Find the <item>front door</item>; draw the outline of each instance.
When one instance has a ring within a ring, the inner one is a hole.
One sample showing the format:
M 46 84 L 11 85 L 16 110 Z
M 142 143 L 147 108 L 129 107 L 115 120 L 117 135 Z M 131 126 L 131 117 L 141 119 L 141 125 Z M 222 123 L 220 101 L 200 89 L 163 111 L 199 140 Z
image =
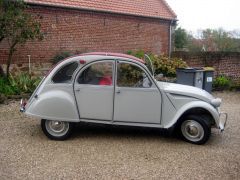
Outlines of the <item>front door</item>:
M 143 68 L 138 65 L 132 63 L 124 62 L 117 62 L 117 76 L 115 93 L 114 108 L 114 122 L 118 122 L 141 123 L 146 123 L 159 124 L 161 116 L 161 95 L 158 88 L 156 86 L 148 76 L 148 74 Z
M 113 105 L 114 87 L 113 80 L 114 64 L 112 60 L 101 61 L 95 62 L 89 65 L 82 70 L 80 72 L 77 76 L 74 87 L 75 94 L 79 110 L 80 118 L 81 119 L 97 120 L 112 121 L 113 115 Z

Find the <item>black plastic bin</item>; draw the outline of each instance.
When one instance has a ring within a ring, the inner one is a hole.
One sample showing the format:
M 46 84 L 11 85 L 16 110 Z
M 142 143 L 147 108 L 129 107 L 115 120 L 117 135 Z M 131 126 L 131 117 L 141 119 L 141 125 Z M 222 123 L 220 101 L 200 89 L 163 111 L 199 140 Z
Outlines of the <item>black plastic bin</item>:
M 213 78 L 214 74 L 214 70 L 204 70 L 204 78 L 203 89 L 210 93 L 212 92 Z
M 202 89 L 203 87 L 204 70 L 201 68 L 178 68 L 177 71 L 177 83 L 180 84 L 188 85 L 197 87 Z
M 212 92 L 212 86 L 213 80 L 214 70 L 210 70 L 208 69 L 204 70 L 204 68 L 178 68 L 177 71 L 177 83 L 180 84 L 188 85 L 197 87 L 205 90 L 210 93 Z

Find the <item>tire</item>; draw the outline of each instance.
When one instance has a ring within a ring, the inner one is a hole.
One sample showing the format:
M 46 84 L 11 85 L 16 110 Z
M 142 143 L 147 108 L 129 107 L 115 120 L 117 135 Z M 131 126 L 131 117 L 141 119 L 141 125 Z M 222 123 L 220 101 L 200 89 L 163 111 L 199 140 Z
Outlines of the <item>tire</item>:
M 183 118 L 178 127 L 178 131 L 183 139 L 188 142 L 193 143 L 191 144 L 196 144 L 200 145 L 206 143 L 210 137 L 211 133 L 211 124 L 203 117 L 195 115 L 190 115 Z
M 58 140 L 60 141 L 68 139 L 71 135 L 73 130 L 73 123 L 69 122 L 65 122 L 59 121 L 48 120 L 42 119 L 41 122 L 41 127 L 44 133 L 49 139 L 54 140 Z

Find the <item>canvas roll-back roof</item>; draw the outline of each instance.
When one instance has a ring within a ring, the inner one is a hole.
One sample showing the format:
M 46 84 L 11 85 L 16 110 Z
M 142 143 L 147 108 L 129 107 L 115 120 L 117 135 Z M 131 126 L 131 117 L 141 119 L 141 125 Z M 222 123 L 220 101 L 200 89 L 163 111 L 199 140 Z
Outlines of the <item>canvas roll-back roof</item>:
M 144 64 L 145 63 L 144 60 L 138 58 L 130 55 L 120 53 L 116 53 L 102 52 L 92 52 L 90 53 L 86 53 L 78 55 L 81 56 L 87 56 L 92 55 L 107 56 L 112 56 L 117 58 L 118 57 L 127 58 L 135 61 L 140 62 Z

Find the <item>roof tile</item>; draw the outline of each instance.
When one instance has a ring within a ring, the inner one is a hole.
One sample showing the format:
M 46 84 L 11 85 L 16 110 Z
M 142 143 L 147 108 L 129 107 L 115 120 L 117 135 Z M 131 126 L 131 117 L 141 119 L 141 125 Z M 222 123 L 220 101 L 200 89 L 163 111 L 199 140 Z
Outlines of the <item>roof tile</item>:
M 170 7 L 166 2 L 165 0 L 111 0 L 67 0 L 69 1 L 63 0 L 25 0 L 25 2 L 33 4 L 37 4 L 53 6 L 57 6 L 73 8 L 78 8 L 90 10 L 102 11 L 115 13 L 126 14 L 141 16 L 160 18 L 167 19 L 176 19 L 176 15 Z

